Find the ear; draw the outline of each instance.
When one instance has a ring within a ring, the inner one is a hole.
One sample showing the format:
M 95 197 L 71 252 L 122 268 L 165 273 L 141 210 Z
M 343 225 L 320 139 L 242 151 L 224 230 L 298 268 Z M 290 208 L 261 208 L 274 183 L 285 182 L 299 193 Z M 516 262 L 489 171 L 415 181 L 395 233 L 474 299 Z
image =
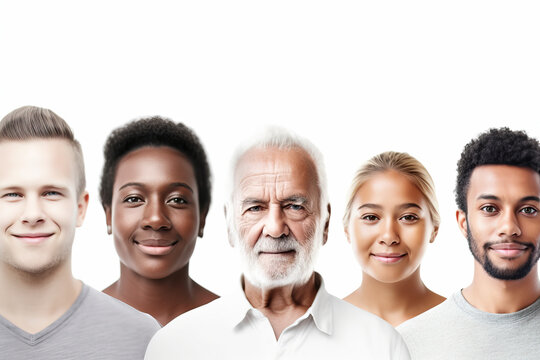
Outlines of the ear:
M 434 242 L 436 237 L 438 233 L 439 228 L 437 225 L 436 228 L 435 226 L 431 235 L 430 241 L 428 242 L 432 243 Z
M 351 243 L 350 238 L 348 226 L 349 225 L 345 226 L 344 227 L 344 231 L 346 236 L 347 242 L 350 244 Z
M 328 240 L 329 224 L 331 212 L 331 206 L 329 202 L 327 206 L 328 216 L 326 220 L 323 232 L 323 245 L 326 244 L 327 240 Z
M 78 201 L 77 202 L 77 215 L 76 226 L 79 227 L 83 224 L 87 209 L 89 201 L 89 195 L 87 191 L 84 191 L 79 197 Z
M 457 210 L 456 213 L 456 218 L 458 225 L 459 228 L 462 234 L 465 238 L 467 238 L 468 230 L 467 218 L 467 214 L 462 210 Z
M 108 236 L 112 234 L 112 211 L 110 206 L 108 205 L 103 205 L 104 209 L 106 218 L 107 232 Z
M 199 228 L 198 235 L 201 239 L 202 238 L 204 234 L 204 230 L 206 219 L 209 209 L 208 205 L 202 212 L 201 210 L 199 221 Z
M 229 245 L 230 243 L 231 247 L 234 247 L 235 246 L 234 241 L 234 237 L 231 229 L 230 228 L 231 224 L 230 226 L 231 221 L 229 221 L 228 216 L 230 215 L 228 207 L 228 204 L 225 204 L 224 207 L 224 214 L 226 222 Z

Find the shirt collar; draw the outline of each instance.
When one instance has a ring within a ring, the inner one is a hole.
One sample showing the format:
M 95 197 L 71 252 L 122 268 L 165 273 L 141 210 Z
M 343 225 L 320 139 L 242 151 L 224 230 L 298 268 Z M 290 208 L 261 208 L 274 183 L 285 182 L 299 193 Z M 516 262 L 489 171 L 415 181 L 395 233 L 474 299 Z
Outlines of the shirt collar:
M 316 279 L 316 283 L 320 283 L 319 288 L 312 304 L 303 316 L 298 319 L 300 321 L 307 319 L 310 315 L 312 317 L 315 325 L 319 330 L 329 335 L 333 334 L 333 309 L 331 301 L 331 295 L 326 291 L 322 277 L 317 273 L 315 273 Z M 243 278 L 235 285 L 235 290 L 229 297 L 230 306 L 228 306 L 229 312 L 226 316 L 229 316 L 234 327 L 242 324 L 250 312 L 257 311 L 249 302 L 245 295 L 243 287 Z

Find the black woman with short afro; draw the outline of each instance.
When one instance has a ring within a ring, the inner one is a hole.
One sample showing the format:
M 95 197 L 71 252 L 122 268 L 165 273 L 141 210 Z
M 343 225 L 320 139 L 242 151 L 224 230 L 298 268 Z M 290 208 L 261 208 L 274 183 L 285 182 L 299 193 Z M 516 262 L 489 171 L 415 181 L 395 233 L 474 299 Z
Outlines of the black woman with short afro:
M 195 282 L 189 275 L 189 263 L 197 238 L 203 236 L 206 216 L 211 202 L 211 174 L 205 151 L 200 141 L 193 131 L 183 124 L 162 117 L 154 116 L 133 121 L 113 131 L 107 139 L 104 149 L 104 163 L 100 186 L 100 197 L 106 215 L 107 232 L 113 235 L 115 246 L 120 259 L 120 278 L 103 291 L 108 294 L 136 308 L 153 316 L 164 326 L 178 315 L 216 299 L 216 295 Z

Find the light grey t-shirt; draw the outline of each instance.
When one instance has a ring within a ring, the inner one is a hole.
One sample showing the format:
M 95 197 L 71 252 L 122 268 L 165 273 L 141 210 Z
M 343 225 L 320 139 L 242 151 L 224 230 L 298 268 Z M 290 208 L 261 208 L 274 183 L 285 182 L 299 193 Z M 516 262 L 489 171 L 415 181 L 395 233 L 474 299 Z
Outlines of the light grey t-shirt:
M 503 359 L 517 359 L 521 360 L 534 359 L 540 359 L 540 299 L 526 308 L 514 313 L 502 314 L 489 313 L 478 310 L 467 302 L 460 291 L 454 294 L 441 304 L 414 318 L 400 325 L 397 329 L 403 337 L 410 351 L 411 359 L 428 359 L 432 360 L 441 359 L 488 359 L 492 360 Z
M 20 359 L 28 360 L 33 359 L 47 360 L 70 359 L 94 359 L 98 360 L 123 359 L 130 360 L 143 359 L 146 347 L 154 333 L 160 328 L 159 324 L 149 315 L 142 313 L 115 299 L 83 284 L 80 294 L 70 309 L 54 322 L 43 330 L 35 334 L 25 332 L 4 318 L 0 315 L 0 358 L 13 360 Z

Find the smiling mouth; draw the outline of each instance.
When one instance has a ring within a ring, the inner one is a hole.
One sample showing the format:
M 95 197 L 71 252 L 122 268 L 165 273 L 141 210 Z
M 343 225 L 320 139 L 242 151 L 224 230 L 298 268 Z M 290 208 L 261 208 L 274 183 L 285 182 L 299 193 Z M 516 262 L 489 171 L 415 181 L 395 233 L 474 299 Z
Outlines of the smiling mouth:
M 133 240 L 133 243 L 144 253 L 148 255 L 157 256 L 163 256 L 168 254 L 173 251 L 174 247 L 179 241 L 172 241 L 164 239 L 147 239 L 145 240 Z
M 493 251 L 502 258 L 507 259 L 511 259 L 516 258 L 520 256 L 526 252 L 531 246 L 523 244 L 512 242 L 507 243 L 500 243 L 494 244 L 489 246 L 488 249 Z
M 388 264 L 393 264 L 399 262 L 407 255 L 406 253 L 402 254 L 392 253 L 372 253 L 371 256 L 375 259 L 383 263 Z
M 290 249 L 292 250 L 276 251 L 259 251 L 258 255 L 288 255 L 293 254 L 297 251 Z
M 27 233 L 23 234 L 13 234 L 13 236 L 27 243 L 32 244 L 38 244 L 45 241 L 46 240 L 51 237 L 54 233 Z

